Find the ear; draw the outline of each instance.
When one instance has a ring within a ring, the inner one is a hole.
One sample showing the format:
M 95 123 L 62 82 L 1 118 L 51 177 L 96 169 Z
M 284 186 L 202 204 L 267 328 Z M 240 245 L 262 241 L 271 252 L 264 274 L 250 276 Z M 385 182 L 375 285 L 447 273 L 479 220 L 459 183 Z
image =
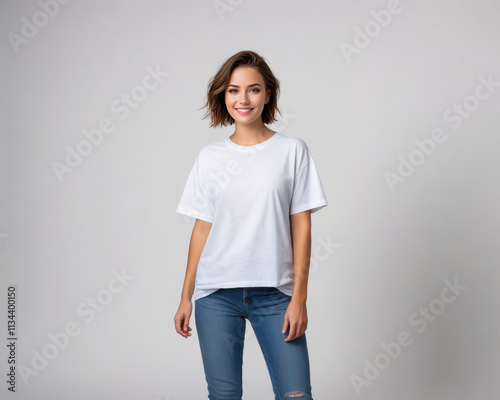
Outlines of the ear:
M 267 89 L 266 94 L 265 104 L 269 104 L 268 103 L 270 100 L 271 90 L 269 89 Z

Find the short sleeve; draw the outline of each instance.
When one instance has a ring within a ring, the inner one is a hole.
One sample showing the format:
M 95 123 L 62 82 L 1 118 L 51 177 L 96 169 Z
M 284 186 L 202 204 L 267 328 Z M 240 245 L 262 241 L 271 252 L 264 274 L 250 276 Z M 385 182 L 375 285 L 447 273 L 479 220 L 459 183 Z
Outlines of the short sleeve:
M 201 151 L 196 158 L 193 166 L 190 172 L 182 194 L 176 210 L 176 212 L 198 219 L 213 223 L 214 217 L 214 211 L 205 185 L 201 155 Z
M 290 209 L 290 215 L 309 210 L 313 213 L 328 205 L 328 203 L 323 189 L 319 173 L 314 160 L 307 149 L 306 154 L 308 156 L 304 158 L 305 165 L 301 167 L 299 171 L 296 174 L 293 187 L 293 191 Z

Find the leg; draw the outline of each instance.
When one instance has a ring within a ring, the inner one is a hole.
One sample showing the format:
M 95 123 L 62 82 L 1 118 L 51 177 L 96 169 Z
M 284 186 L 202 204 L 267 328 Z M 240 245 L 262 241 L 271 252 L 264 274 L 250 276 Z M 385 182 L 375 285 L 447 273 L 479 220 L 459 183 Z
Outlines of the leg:
M 283 335 L 282 330 L 285 313 L 291 298 L 275 288 L 252 288 L 252 297 L 249 309 L 249 318 L 262 351 L 271 379 L 276 400 L 289 400 L 293 398 L 304 400 L 312 400 L 309 362 L 306 338 L 305 334 L 290 342 L 285 342 L 284 339 L 288 336 L 288 332 Z
M 196 328 L 200 346 L 210 400 L 241 400 L 242 394 L 242 373 L 243 349 L 246 321 L 240 310 L 232 300 L 236 298 L 236 291 L 222 289 L 195 301 L 195 314 Z

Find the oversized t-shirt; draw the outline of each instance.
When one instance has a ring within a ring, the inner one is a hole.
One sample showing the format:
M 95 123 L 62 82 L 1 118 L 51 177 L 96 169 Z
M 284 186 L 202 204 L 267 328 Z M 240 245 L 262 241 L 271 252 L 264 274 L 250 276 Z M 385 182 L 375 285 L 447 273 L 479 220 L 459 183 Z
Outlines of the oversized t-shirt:
M 201 147 L 190 172 L 176 212 L 198 219 L 213 223 L 198 263 L 193 296 L 193 301 L 208 295 L 220 288 L 249 287 L 275 287 L 287 295 L 292 295 L 294 278 L 293 253 L 290 226 L 290 215 L 309 210 L 313 213 L 328 205 L 315 162 L 304 140 L 275 132 L 269 139 L 255 145 L 245 146 L 234 143 L 229 137 Z

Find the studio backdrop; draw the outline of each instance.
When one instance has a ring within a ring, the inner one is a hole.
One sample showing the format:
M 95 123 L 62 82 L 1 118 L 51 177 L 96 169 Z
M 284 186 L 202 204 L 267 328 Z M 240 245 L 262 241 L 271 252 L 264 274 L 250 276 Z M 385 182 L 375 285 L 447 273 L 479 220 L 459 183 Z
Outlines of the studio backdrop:
M 312 229 L 307 332 L 314 399 L 433 400 L 494 400 L 500 395 L 499 366 L 499 158 L 500 54 L 498 50 L 500 4 L 492 0 L 466 1 L 439 0 L 313 1 L 209 0 L 205 1 L 115 0 L 3 0 L 0 4 L 1 95 L 0 186 L 0 302 L 2 399 L 93 399 L 190 400 L 206 398 L 206 385 L 196 331 L 186 340 L 175 332 L 173 319 L 179 303 L 194 220 L 174 212 L 199 149 L 234 133 L 234 125 L 211 130 L 203 108 L 208 82 L 226 59 L 240 50 L 252 50 L 263 56 L 281 83 L 280 116 L 270 129 L 306 141 L 318 169 L 329 205 L 312 216 Z M 243 368 L 245 399 L 273 399 L 271 383 L 256 337 L 248 323 Z

